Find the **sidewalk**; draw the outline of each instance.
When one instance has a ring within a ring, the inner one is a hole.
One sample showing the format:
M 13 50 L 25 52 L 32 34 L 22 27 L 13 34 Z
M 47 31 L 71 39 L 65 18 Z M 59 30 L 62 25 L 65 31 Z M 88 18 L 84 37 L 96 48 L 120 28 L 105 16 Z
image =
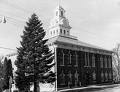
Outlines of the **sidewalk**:
M 94 89 L 98 89 L 98 90 L 107 88 L 111 88 L 115 87 L 120 86 L 120 84 L 114 84 L 110 85 L 93 85 L 85 87 L 74 88 L 61 90 L 57 92 L 67 92 L 77 90 L 89 90 L 90 88 L 90 90 Z

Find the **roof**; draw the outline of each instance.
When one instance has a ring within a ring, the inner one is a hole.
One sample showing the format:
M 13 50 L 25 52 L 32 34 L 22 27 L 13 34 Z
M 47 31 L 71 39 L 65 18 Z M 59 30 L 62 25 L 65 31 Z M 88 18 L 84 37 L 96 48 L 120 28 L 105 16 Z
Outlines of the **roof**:
M 108 51 L 111 51 L 94 45 L 90 44 L 80 41 L 77 39 L 76 39 L 69 37 L 58 35 L 60 36 L 54 36 L 56 37 L 49 38 L 48 43 L 54 43 L 58 42 L 70 44 L 80 46 L 91 48 L 96 49 Z

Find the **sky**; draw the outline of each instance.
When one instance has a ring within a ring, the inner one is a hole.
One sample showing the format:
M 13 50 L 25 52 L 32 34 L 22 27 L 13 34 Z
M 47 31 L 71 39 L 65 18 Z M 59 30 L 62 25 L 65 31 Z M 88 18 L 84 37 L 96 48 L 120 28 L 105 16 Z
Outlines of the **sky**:
M 71 35 L 77 36 L 79 40 L 88 43 L 101 47 L 106 49 L 111 50 L 116 46 L 116 44 L 120 43 L 120 0 L 60 0 L 60 4 L 66 11 L 66 17 L 67 17 L 72 28 L 71 31 Z M 59 0 L 12 0 L 12 3 L 11 0 L 0 0 L 0 19 L 1 21 L 4 15 L 5 17 L 7 22 L 5 23 L 0 23 L 0 54 L 6 54 L 10 53 L 15 52 L 16 48 L 20 46 L 20 42 L 22 33 L 24 29 L 25 23 L 32 14 L 32 13 L 36 13 L 39 17 L 43 24 L 44 29 L 46 30 L 50 24 L 50 21 L 53 17 L 53 13 L 56 7 L 58 6 Z M 10 48 L 13 50 L 9 50 L 1 48 L 2 47 L 6 48 Z

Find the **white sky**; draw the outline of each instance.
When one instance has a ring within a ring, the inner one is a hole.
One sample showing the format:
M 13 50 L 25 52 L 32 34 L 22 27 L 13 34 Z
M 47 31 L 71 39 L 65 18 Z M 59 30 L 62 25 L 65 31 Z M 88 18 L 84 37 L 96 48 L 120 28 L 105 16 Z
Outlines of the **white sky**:
M 66 11 L 66 15 L 69 20 L 70 24 L 72 28 L 70 33 L 76 36 L 82 41 L 93 44 L 106 49 L 110 49 L 114 48 L 117 43 L 120 43 L 120 0 L 61 0 L 61 5 Z M 0 23 L 0 47 L 4 47 L 9 48 L 16 49 L 16 47 L 20 46 L 19 44 L 21 37 L 20 39 L 20 35 L 22 35 L 23 30 L 25 21 L 31 16 L 31 14 L 35 12 L 39 16 L 43 23 L 45 30 L 49 25 L 50 21 L 53 17 L 53 12 L 56 7 L 57 7 L 58 3 L 59 0 L 12 0 L 12 3 L 11 0 L 0 0 L 0 16 L 6 16 L 7 22 L 8 23 L 4 24 Z M 9 53 L 14 51 L 0 49 L 0 54 L 4 54 Z

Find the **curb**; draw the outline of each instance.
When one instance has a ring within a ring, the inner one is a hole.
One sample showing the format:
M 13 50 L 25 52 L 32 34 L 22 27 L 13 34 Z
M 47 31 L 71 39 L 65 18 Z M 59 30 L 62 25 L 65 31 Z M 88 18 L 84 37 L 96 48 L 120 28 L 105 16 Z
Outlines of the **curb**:
M 66 89 L 58 91 L 56 92 L 66 92 L 75 91 L 79 90 L 77 91 L 89 90 L 89 89 L 92 90 L 101 90 L 107 88 L 111 88 L 115 87 L 120 86 L 120 84 L 115 84 L 111 85 L 108 85 L 96 86 L 97 85 L 93 86 L 83 87 L 75 88 L 71 89 L 73 88 L 69 89 Z

